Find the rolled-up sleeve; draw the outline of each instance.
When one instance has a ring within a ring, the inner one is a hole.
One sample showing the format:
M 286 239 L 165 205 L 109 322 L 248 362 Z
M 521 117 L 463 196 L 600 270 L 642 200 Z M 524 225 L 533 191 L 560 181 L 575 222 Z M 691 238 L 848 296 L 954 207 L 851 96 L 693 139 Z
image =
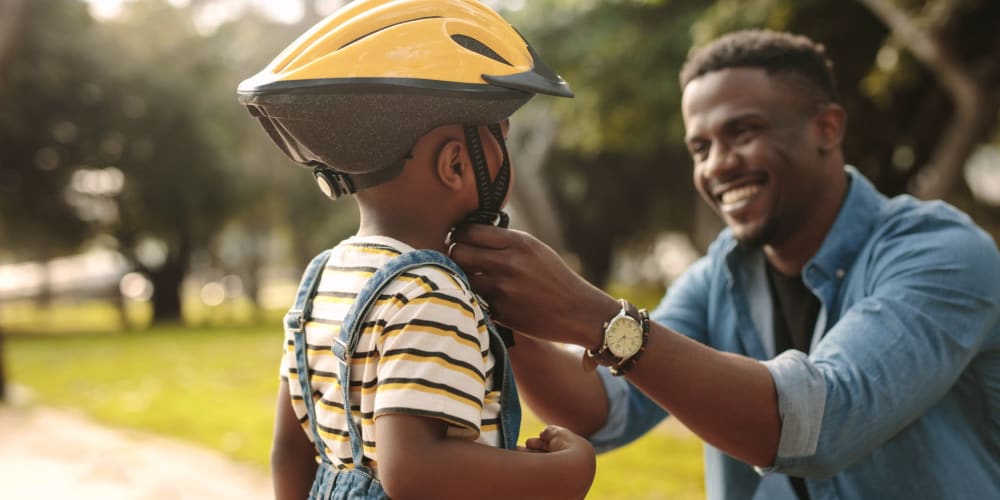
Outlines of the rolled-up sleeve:
M 931 233 L 914 232 L 889 239 L 875 252 L 862 288 L 855 291 L 858 300 L 848 308 L 809 356 L 791 351 L 765 363 L 775 382 L 782 428 L 775 465 L 759 472 L 778 472 L 810 478 L 830 477 L 892 438 L 936 404 L 951 389 L 995 327 L 1000 309 L 1000 259 L 995 246 L 976 232 L 944 223 Z
M 795 457 L 812 455 L 816 450 L 823 418 L 826 398 L 826 382 L 821 372 L 813 365 L 805 354 L 799 351 L 790 350 L 769 361 L 763 362 L 773 377 L 776 389 L 782 426 L 778 450 L 778 457 Z
M 629 385 L 623 378 L 612 376 L 608 370 L 600 369 L 599 374 L 607 398 L 609 402 L 609 413 L 604 426 L 588 438 L 597 452 L 604 452 L 614 448 L 624 441 L 624 435 L 628 420 L 628 401 Z
M 656 403 L 621 377 L 614 377 L 606 368 L 599 368 L 599 374 L 609 401 L 609 413 L 605 425 L 588 438 L 597 452 L 604 452 L 627 444 L 642 436 L 667 416 L 667 412 Z

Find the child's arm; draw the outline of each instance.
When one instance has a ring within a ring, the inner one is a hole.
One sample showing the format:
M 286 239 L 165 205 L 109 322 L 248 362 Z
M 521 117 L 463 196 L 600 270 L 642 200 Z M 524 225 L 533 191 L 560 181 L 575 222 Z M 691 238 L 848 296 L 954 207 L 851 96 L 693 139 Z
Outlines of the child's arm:
M 316 472 L 315 449 L 304 432 L 291 404 L 287 380 L 283 379 L 280 384 L 277 402 L 273 442 L 271 456 L 271 466 L 274 491 L 276 500 L 296 499 L 300 500 L 308 497 Z
M 584 498 L 592 482 L 596 467 L 594 451 L 585 439 L 561 427 L 549 426 L 539 437 L 527 440 L 528 447 L 542 451 L 537 452 L 504 450 L 466 440 L 446 437 L 447 424 L 439 419 L 401 414 L 386 414 L 375 419 L 378 442 L 378 459 L 380 479 L 387 494 L 395 500 L 414 498 L 457 499 L 475 498 L 480 499 L 500 498 L 543 499 L 547 500 Z

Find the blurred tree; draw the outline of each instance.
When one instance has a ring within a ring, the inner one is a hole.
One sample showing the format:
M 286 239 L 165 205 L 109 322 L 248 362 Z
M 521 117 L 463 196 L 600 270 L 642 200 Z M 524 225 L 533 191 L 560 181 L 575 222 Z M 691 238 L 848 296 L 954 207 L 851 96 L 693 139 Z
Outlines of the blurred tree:
M 571 83 L 577 99 L 550 105 L 563 125 L 544 174 L 549 190 L 557 204 L 567 244 L 579 258 L 583 273 L 595 283 L 604 284 L 615 249 L 644 243 L 664 229 L 688 233 L 702 249 L 714 237 L 720 223 L 695 196 L 690 180 L 690 162 L 684 149 L 677 73 L 691 46 L 701 46 L 722 33 L 744 28 L 765 27 L 802 33 L 826 45 L 833 61 L 850 121 L 845 146 L 846 159 L 867 174 L 884 193 L 894 195 L 910 189 L 914 175 L 945 152 L 956 180 L 973 146 L 987 139 L 997 120 L 996 90 L 1000 42 L 995 28 L 1000 20 L 1000 3 L 985 0 L 907 1 L 909 21 L 922 29 L 922 36 L 937 43 L 939 57 L 983 90 L 969 101 L 981 105 L 975 120 L 959 115 L 954 121 L 975 124 L 964 129 L 969 136 L 949 132 L 940 126 L 952 113 L 952 90 L 934 73 L 900 54 L 889 67 L 886 46 L 899 46 L 901 37 L 889 37 L 889 28 L 862 3 L 821 0 L 719 0 L 715 1 L 613 0 L 602 2 L 574 2 L 567 0 L 537 0 L 510 16 L 549 64 Z M 968 210 L 968 189 L 947 190 L 938 193 Z M 956 137 L 964 136 L 956 148 Z
M 238 208 L 230 219 L 230 227 L 239 237 L 239 252 L 227 252 L 223 260 L 239 269 L 249 296 L 255 297 L 261 280 L 259 273 L 265 264 L 290 264 L 296 274 L 320 251 L 333 245 L 356 230 L 358 214 L 354 202 L 349 197 L 332 203 L 318 189 L 309 170 L 294 163 L 281 153 L 254 118 L 238 103 L 235 91 L 238 82 L 263 69 L 280 51 L 319 19 L 319 13 L 307 9 L 306 13 L 297 23 L 281 24 L 250 11 L 234 22 L 223 24 L 213 37 L 218 45 L 216 56 L 219 63 L 224 65 L 229 80 L 220 109 L 224 111 L 233 142 L 227 149 L 231 153 L 240 177 Z M 291 263 L 274 262 L 273 250 L 275 240 L 286 242 Z
M 677 71 L 691 44 L 690 27 L 710 2 L 615 1 L 603 2 L 572 2 L 560 0 L 535 0 L 521 11 L 507 14 L 551 66 L 569 81 L 577 96 L 573 100 L 534 101 L 522 115 L 530 115 L 532 108 L 543 106 L 559 119 L 557 142 L 541 174 L 556 207 L 563 238 L 585 277 L 598 284 L 605 284 L 615 252 L 625 246 L 650 244 L 657 234 L 652 228 L 681 230 L 691 234 L 697 230 L 696 217 L 692 217 L 695 197 L 689 178 L 690 161 L 682 148 L 683 128 L 680 121 Z
M 154 283 L 154 322 L 175 321 L 181 318 L 180 289 L 193 252 L 208 246 L 232 209 L 232 183 L 225 182 L 229 166 L 224 148 L 228 132 L 214 116 L 220 108 L 220 95 L 231 96 L 231 82 L 223 80 L 209 42 L 195 31 L 189 16 L 163 2 L 132 3 L 120 18 L 93 23 L 84 3 L 74 0 L 45 0 L 27 3 L 20 37 L 0 109 L 0 191 L 0 226 L 10 249 L 40 261 L 75 250 L 92 234 L 110 234 L 117 249 Z
M 45 0 L 26 3 L 19 22 L 11 21 L 18 28 L 5 33 L 13 39 L 4 42 L 9 48 L 3 66 L 3 89 L 0 93 L 0 233 L 7 254 L 16 258 L 31 258 L 44 261 L 74 249 L 84 241 L 89 231 L 64 195 L 77 163 L 96 148 L 86 123 L 96 108 L 81 83 L 102 78 L 90 54 L 93 41 L 89 34 L 90 18 L 80 2 Z
M 15 46 L 19 36 L 19 32 L 22 25 L 22 19 L 25 0 L 8 0 L 0 5 L 0 93 L 2 93 L 7 69 L 11 66 L 10 62 L 12 58 Z
M 11 0 L 0 5 L 0 95 L 4 94 L 4 85 L 8 70 L 12 65 L 11 61 L 18 36 L 18 29 L 21 25 L 24 4 L 24 0 Z M 4 332 L 0 326 L 0 403 L 7 401 L 5 360 L 4 349 Z
M 890 29 L 892 35 L 879 52 L 891 55 L 901 47 L 910 53 L 949 98 L 951 107 L 950 117 L 924 165 L 920 167 L 913 190 L 918 196 L 929 198 L 945 198 L 952 194 L 961 182 L 965 162 L 976 146 L 986 139 L 995 127 L 1000 107 L 1000 38 L 994 33 L 1000 17 L 1000 6 L 996 2 L 956 0 L 933 0 L 917 2 L 909 9 L 887 0 L 859 0 Z M 892 72 L 894 64 L 887 62 L 879 65 L 880 70 Z
M 221 49 L 219 38 L 199 33 L 190 11 L 161 2 L 131 3 L 120 17 L 104 22 L 102 32 L 117 49 L 104 54 L 106 65 L 116 78 L 116 88 L 110 89 L 107 105 L 110 122 L 104 139 L 112 144 L 103 160 L 121 167 L 126 179 L 122 192 L 114 198 L 119 216 L 108 228 L 118 243 L 118 249 L 154 284 L 153 322 L 178 321 L 182 315 L 181 287 L 196 253 L 208 252 L 222 229 L 238 207 L 237 196 L 243 180 L 237 168 L 234 135 L 238 132 L 230 127 L 237 110 L 232 104 L 232 80 L 217 52 Z

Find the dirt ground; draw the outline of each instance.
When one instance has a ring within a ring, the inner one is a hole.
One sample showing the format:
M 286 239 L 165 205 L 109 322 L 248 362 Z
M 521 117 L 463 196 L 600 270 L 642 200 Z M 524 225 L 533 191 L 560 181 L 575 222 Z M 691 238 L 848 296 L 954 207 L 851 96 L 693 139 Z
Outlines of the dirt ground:
M 270 479 L 265 471 L 233 462 L 216 452 L 186 443 L 137 431 L 108 428 L 77 414 L 19 403 L 15 400 L 12 404 L 0 405 L 0 497 L 6 500 L 49 499 L 153 500 L 238 498 L 248 500 L 273 498 Z

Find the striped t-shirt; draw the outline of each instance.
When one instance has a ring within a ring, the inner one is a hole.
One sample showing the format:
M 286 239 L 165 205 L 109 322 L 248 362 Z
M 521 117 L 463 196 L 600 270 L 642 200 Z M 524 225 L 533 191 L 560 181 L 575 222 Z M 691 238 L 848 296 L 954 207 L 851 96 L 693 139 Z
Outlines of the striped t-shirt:
M 386 286 L 363 323 L 362 336 L 352 359 L 350 392 L 353 417 L 361 420 L 365 464 L 377 470 L 377 438 L 373 421 L 381 415 L 403 413 L 439 419 L 448 423 L 448 435 L 500 447 L 498 425 L 500 391 L 493 386 L 494 358 L 489 350 L 490 338 L 478 297 L 448 271 L 433 265 L 411 269 Z M 349 467 L 353 463 L 338 377 L 338 363 L 329 348 L 339 333 L 339 325 L 363 285 L 386 261 L 413 248 L 389 237 L 351 237 L 334 247 L 321 277 L 310 320 L 305 325 L 310 381 L 317 415 L 318 431 L 327 447 L 327 454 L 338 468 Z M 280 375 L 288 381 L 293 407 L 311 440 L 307 412 L 297 380 L 293 337 L 286 335 Z

